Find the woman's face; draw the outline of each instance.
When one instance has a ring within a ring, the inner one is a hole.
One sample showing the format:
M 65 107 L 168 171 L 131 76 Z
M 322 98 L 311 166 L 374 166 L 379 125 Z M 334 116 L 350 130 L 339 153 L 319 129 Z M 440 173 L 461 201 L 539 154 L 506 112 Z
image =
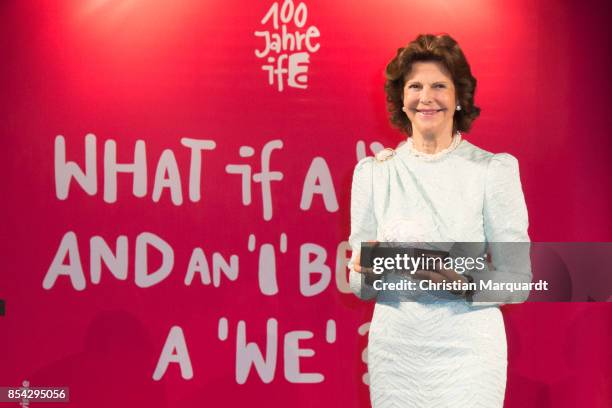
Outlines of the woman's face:
M 456 104 L 456 97 L 454 84 L 448 72 L 443 65 L 437 62 L 415 62 L 406 78 L 403 94 L 403 103 L 405 112 L 412 124 L 413 134 L 417 133 L 425 137 L 434 137 L 452 133 L 453 127 L 453 120 Z

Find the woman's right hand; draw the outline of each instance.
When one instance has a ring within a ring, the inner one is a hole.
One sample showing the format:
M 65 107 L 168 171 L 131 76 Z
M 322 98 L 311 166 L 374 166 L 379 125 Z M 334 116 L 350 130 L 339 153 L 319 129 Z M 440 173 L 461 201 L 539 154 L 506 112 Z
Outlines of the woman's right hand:
M 361 251 L 359 251 L 355 259 L 353 266 L 353 270 L 358 273 L 369 272 L 371 268 L 362 268 L 360 264 L 360 257 Z M 374 240 L 369 240 L 366 242 L 373 243 L 377 243 L 380 241 Z M 363 270 L 366 269 L 365 271 Z

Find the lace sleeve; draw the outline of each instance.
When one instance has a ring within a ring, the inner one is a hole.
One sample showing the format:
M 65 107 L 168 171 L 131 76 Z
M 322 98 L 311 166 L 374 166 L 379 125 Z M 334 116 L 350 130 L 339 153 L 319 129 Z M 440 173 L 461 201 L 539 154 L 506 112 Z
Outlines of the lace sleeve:
M 516 158 L 509 154 L 496 154 L 491 158 L 487 170 L 483 211 L 484 228 L 488 249 L 491 256 L 492 269 L 487 271 L 473 275 L 475 282 L 491 279 L 495 282 L 531 282 L 532 274 L 529 253 L 530 249 L 528 231 L 528 215 L 520 180 L 518 162 Z M 475 292 L 472 298 L 473 302 L 484 302 L 493 304 L 516 303 L 524 302 L 529 295 L 529 291 L 513 291 L 486 290 Z
M 349 279 L 351 289 L 358 297 L 365 300 L 376 297 L 377 291 L 371 286 L 365 283 L 362 274 L 355 272 L 354 267 L 356 258 L 359 253 L 362 242 L 376 239 L 377 225 L 373 205 L 373 189 L 372 187 L 373 179 L 372 175 L 374 163 L 374 158 L 368 157 L 361 160 L 356 166 L 353 175 L 351 194 L 351 231 L 349 239 L 349 244 L 352 249 L 352 254 L 351 259 L 348 265 L 350 270 Z

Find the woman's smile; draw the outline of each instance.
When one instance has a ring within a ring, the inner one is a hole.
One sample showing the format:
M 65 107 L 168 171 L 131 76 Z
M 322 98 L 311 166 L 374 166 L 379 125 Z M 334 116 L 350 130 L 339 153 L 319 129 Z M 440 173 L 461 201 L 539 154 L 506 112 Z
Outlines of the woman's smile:
M 436 114 L 441 112 L 445 110 L 446 109 L 415 109 L 416 113 L 421 117 L 426 119 L 434 117 Z

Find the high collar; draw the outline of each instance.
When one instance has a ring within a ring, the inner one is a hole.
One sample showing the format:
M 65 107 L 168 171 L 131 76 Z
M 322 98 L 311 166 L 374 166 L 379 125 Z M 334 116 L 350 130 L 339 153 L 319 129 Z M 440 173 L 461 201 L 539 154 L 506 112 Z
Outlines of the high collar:
M 446 148 L 436 153 L 431 154 L 419 151 L 414 146 L 414 142 L 412 137 L 408 137 L 405 143 L 401 146 L 401 150 L 403 150 L 407 155 L 411 156 L 416 157 L 424 161 L 436 161 L 441 159 L 445 157 L 457 148 L 460 144 L 462 140 L 461 132 L 457 132 L 453 137 L 450 145 Z

